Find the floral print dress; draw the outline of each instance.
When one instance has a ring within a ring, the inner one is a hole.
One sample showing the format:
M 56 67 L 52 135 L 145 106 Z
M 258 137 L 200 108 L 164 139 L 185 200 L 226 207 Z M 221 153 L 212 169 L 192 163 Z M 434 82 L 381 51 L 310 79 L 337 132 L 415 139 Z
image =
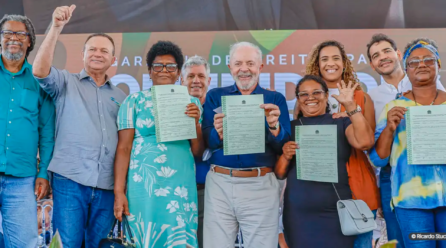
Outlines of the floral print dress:
M 145 90 L 128 96 L 120 108 L 118 116 L 118 126 L 119 130 L 134 128 L 135 132 L 127 181 L 127 196 L 129 204 L 130 215 L 128 219 L 138 247 L 150 248 L 173 247 L 197 247 L 196 231 L 198 223 L 197 196 L 193 155 L 191 151 L 190 142 L 186 140 L 161 143 L 156 142 L 154 110 L 152 104 L 152 98 L 150 90 Z M 197 98 L 191 97 L 191 102 L 196 104 L 202 112 L 201 105 Z

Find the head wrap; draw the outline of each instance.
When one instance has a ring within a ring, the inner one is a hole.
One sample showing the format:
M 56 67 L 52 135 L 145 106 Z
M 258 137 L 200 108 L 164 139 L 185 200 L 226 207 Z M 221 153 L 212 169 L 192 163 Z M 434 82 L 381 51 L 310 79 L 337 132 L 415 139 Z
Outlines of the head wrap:
M 432 52 L 435 56 L 437 60 L 439 66 L 441 66 L 441 62 L 439 54 L 436 48 L 432 45 L 424 41 L 420 41 L 410 47 L 405 53 L 403 59 L 403 65 L 405 70 L 407 70 L 406 66 L 408 65 L 406 63 L 407 59 L 413 51 L 419 48 L 423 48 L 427 49 Z

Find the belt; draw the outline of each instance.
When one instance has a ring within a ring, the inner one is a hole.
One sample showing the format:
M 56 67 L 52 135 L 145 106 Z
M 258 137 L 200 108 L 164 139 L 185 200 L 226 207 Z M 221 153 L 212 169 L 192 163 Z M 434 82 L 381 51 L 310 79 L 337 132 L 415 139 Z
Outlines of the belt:
M 265 167 L 252 169 L 226 169 L 218 166 L 214 166 L 211 170 L 214 172 L 222 174 L 229 175 L 232 177 L 257 177 L 264 176 L 268 173 L 274 172 L 273 171 L 273 169 L 269 167 Z
M 200 190 L 205 189 L 205 184 L 197 184 L 197 190 Z

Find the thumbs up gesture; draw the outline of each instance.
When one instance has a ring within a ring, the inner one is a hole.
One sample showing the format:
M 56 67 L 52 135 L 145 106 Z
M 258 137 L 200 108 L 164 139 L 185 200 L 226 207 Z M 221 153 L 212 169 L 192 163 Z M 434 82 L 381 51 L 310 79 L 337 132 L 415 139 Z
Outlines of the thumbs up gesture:
M 53 13 L 53 26 L 56 27 L 62 28 L 68 23 L 71 18 L 72 14 L 76 7 L 75 5 L 70 5 L 72 6 L 65 6 L 57 7 Z

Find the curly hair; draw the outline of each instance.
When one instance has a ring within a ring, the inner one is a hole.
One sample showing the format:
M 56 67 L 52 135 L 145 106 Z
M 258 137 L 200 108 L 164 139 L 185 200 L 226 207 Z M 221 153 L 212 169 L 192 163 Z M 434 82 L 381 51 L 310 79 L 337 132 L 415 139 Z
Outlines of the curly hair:
M 310 59 L 306 67 L 306 75 L 315 75 L 321 77 L 323 76 L 320 71 L 319 62 L 320 53 L 323 48 L 332 46 L 337 47 L 340 51 L 342 59 L 344 70 L 342 76 L 342 80 L 347 83 L 350 81 L 354 83 L 359 83 L 358 79 L 351 62 L 348 58 L 343 46 L 340 42 L 333 40 L 329 40 L 323 42 L 319 44 L 311 51 L 310 55 Z M 357 89 L 362 89 L 359 85 Z
M 157 56 L 168 55 L 172 55 L 174 58 L 176 62 L 179 69 L 179 71 L 182 67 L 184 63 L 184 57 L 182 51 L 180 47 L 174 43 L 169 41 L 159 41 L 152 46 L 147 54 L 146 58 L 146 62 L 149 70 L 150 69 L 151 69 L 153 62 Z
M 20 22 L 24 24 L 29 34 L 30 42 L 30 48 L 29 46 L 26 52 L 25 58 L 27 58 L 32 50 L 33 50 L 36 42 L 36 38 L 35 31 L 33 24 L 29 18 L 25 16 L 17 15 L 7 15 L 6 13 L 0 21 L 0 30 L 3 31 L 3 27 L 5 23 L 9 21 L 13 21 Z M 1 45 L 0 43 L 0 47 L 1 49 Z

